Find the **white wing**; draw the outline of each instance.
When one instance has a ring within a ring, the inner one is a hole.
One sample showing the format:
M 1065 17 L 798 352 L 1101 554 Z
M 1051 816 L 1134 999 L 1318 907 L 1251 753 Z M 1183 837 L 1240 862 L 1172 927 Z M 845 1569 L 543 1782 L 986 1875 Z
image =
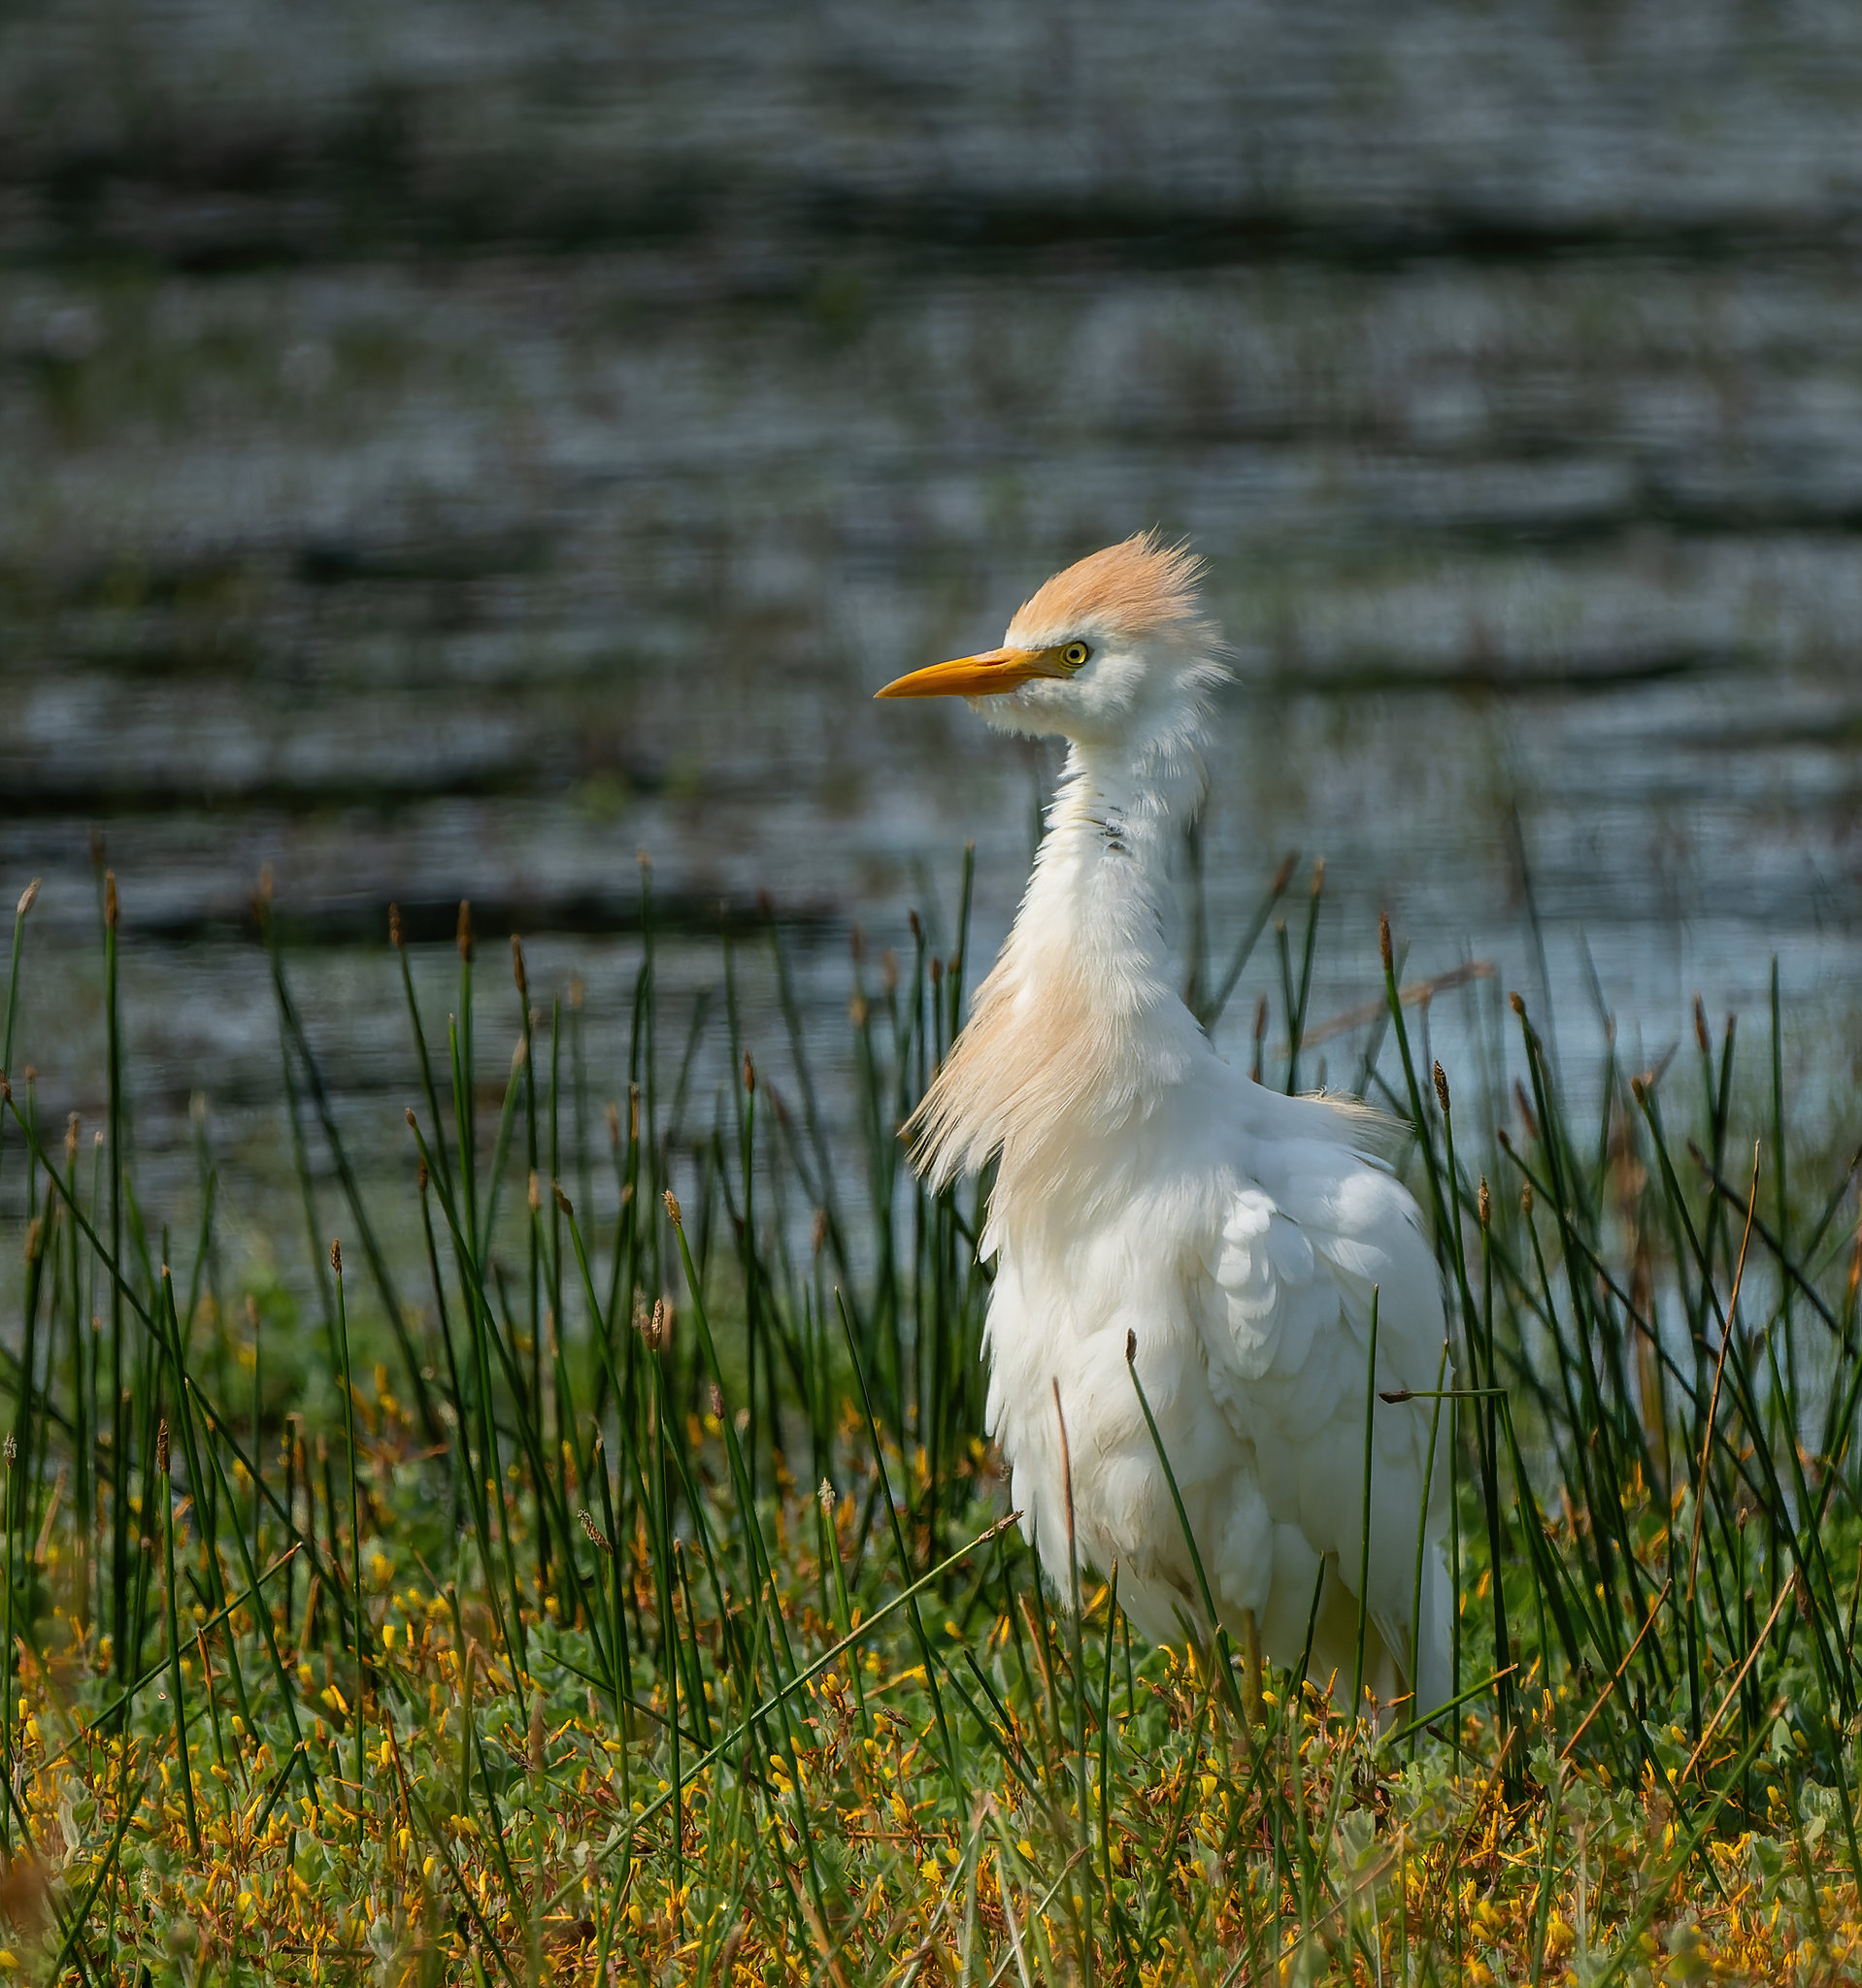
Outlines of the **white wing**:
M 1311 1667 L 1315 1681 L 1352 1673 L 1363 1538 L 1365 1437 L 1373 1290 L 1378 1292 L 1377 1389 L 1431 1391 L 1440 1386 L 1446 1329 L 1440 1278 L 1413 1199 L 1397 1181 L 1341 1143 L 1330 1126 L 1311 1121 L 1318 1136 L 1273 1145 L 1270 1178 L 1236 1191 L 1212 1252 L 1200 1320 L 1213 1389 L 1239 1436 L 1253 1448 L 1261 1493 L 1275 1527 L 1273 1575 L 1261 1623 L 1264 1645 L 1279 1664 L 1299 1662 L 1320 1565 L 1328 1563 Z M 1447 1584 L 1440 1551 L 1446 1521 L 1447 1412 L 1443 1405 L 1431 1481 L 1425 1486 L 1435 1401 L 1373 1402 L 1367 1680 L 1387 1702 L 1409 1672 L 1419 1561 L 1423 1600 L 1418 1696 L 1425 1709 L 1446 1698 Z

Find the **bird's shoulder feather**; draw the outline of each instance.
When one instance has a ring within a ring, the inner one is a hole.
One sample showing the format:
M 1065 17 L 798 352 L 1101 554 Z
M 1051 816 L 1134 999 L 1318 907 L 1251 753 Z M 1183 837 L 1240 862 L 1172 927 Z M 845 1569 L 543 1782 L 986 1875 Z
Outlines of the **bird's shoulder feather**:
M 1212 1359 L 1244 1379 L 1298 1375 L 1316 1357 L 1343 1381 L 1346 1363 L 1355 1369 L 1361 1403 L 1374 1289 L 1378 1295 L 1380 1369 L 1399 1376 L 1391 1385 L 1431 1386 L 1445 1330 L 1441 1280 L 1413 1198 L 1381 1163 L 1322 1121 L 1310 1120 L 1306 1135 L 1238 1142 L 1238 1177 L 1209 1249 L 1208 1329 Z
M 1238 1148 L 1243 1168 L 1207 1250 L 1207 1275 L 1191 1307 L 1207 1358 L 1210 1386 L 1239 1438 L 1252 1448 L 1263 1497 L 1276 1523 L 1294 1529 L 1316 1556 L 1332 1555 L 1353 1589 L 1362 1545 L 1365 1417 L 1370 1410 L 1374 1442 L 1373 1606 L 1407 1632 L 1416 1526 L 1425 1507 L 1432 1535 L 1438 1527 L 1446 1445 L 1429 1462 L 1429 1403 L 1370 1403 L 1369 1391 L 1434 1390 L 1442 1372 L 1446 1326 L 1441 1278 L 1413 1197 L 1389 1172 L 1320 1126 L 1312 1137 L 1281 1137 Z M 1379 1314 L 1375 1380 L 1370 1364 L 1373 1292 Z

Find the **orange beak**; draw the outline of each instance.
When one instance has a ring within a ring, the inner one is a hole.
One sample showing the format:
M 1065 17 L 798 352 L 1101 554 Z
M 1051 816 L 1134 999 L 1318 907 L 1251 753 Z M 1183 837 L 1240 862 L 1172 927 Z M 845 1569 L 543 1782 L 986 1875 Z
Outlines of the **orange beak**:
M 1038 677 L 1064 677 L 1070 673 L 1057 665 L 1052 651 L 1000 648 L 921 668 L 896 679 L 875 693 L 880 699 L 960 695 L 970 697 L 1008 693 Z

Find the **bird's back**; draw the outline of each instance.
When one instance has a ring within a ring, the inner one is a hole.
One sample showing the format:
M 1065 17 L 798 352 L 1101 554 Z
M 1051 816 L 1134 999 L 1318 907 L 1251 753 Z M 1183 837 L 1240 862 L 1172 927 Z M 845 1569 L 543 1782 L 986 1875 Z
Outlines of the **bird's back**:
M 1313 1675 L 1350 1672 L 1356 1651 L 1372 1292 L 1378 1290 L 1378 1389 L 1434 1391 L 1443 1363 L 1444 1318 L 1439 1278 L 1411 1196 L 1369 1152 L 1362 1121 L 1323 1101 L 1281 1098 L 1240 1077 L 1212 1056 L 1189 1081 L 1169 1087 L 1077 1160 L 1074 1201 L 1062 1209 L 997 1208 L 998 1273 L 989 1320 L 991 1427 L 1014 1470 L 1014 1490 L 1052 1576 L 1065 1585 L 1067 1520 L 1059 1429 L 1065 1416 L 1080 1555 L 1105 1573 L 1117 1561 L 1121 1602 L 1152 1640 L 1177 1641 L 1204 1616 L 1193 1562 L 1125 1364 L 1128 1335 L 1219 1614 L 1236 1633 L 1250 1608 L 1273 1660 L 1296 1665 L 1313 1622 Z M 1439 1571 L 1446 1431 L 1429 1458 L 1434 1402 L 1373 1403 L 1368 1678 L 1387 1700 L 1410 1670 L 1419 1544 L 1423 1593 L 1422 1695 L 1439 1703 L 1447 1590 Z M 1313 1602 L 1322 1562 L 1328 1571 L 1315 1616 Z
M 1447 1588 L 1439 1546 L 1446 1522 L 1446 1429 L 1436 1394 L 1446 1381 L 1446 1321 L 1440 1275 L 1413 1198 L 1369 1149 L 1364 1119 L 1326 1101 L 1281 1098 L 1249 1085 L 1238 1159 L 1247 1183 L 1230 1200 L 1201 1316 L 1211 1385 L 1247 1445 L 1276 1533 L 1275 1581 L 1263 1627 L 1270 1649 L 1303 1641 L 1321 1559 L 1330 1563 L 1331 1608 L 1322 1594 L 1312 1665 L 1318 1677 L 1354 1665 L 1361 1567 L 1368 1569 L 1367 1625 L 1396 1673 L 1410 1676 L 1413 1638 L 1420 1694 L 1433 1706 L 1446 1696 Z M 1416 1398 L 1390 1404 L 1380 1396 L 1408 1391 Z M 1376 1310 L 1376 1372 L 1371 1367 L 1373 1303 Z M 1371 1441 L 1369 1489 L 1365 1478 L 1367 1422 Z

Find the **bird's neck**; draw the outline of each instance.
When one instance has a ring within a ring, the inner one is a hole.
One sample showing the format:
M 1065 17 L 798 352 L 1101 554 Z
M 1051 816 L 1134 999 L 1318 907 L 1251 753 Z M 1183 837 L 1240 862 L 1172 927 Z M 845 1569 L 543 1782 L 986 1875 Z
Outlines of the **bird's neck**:
M 1167 936 L 1171 857 L 1177 834 L 1202 795 L 1201 766 L 1187 752 L 1145 758 L 1076 745 L 1071 750 L 1014 927 L 991 975 L 979 989 L 969 1023 L 928 1094 L 916 1123 L 920 1161 L 937 1179 L 1000 1157 L 996 1201 L 1049 1201 L 1085 1187 L 1130 1141 L 1123 1137 L 1214 1053 L 1173 983 Z
M 1145 1012 L 1177 999 L 1172 983 L 1167 933 L 1172 897 L 1171 860 L 1183 824 L 1202 798 L 1201 768 L 1192 760 L 1147 764 L 1119 751 L 1072 746 L 1004 960 L 1031 982 L 1084 973 L 1090 997 L 1109 1014 Z

